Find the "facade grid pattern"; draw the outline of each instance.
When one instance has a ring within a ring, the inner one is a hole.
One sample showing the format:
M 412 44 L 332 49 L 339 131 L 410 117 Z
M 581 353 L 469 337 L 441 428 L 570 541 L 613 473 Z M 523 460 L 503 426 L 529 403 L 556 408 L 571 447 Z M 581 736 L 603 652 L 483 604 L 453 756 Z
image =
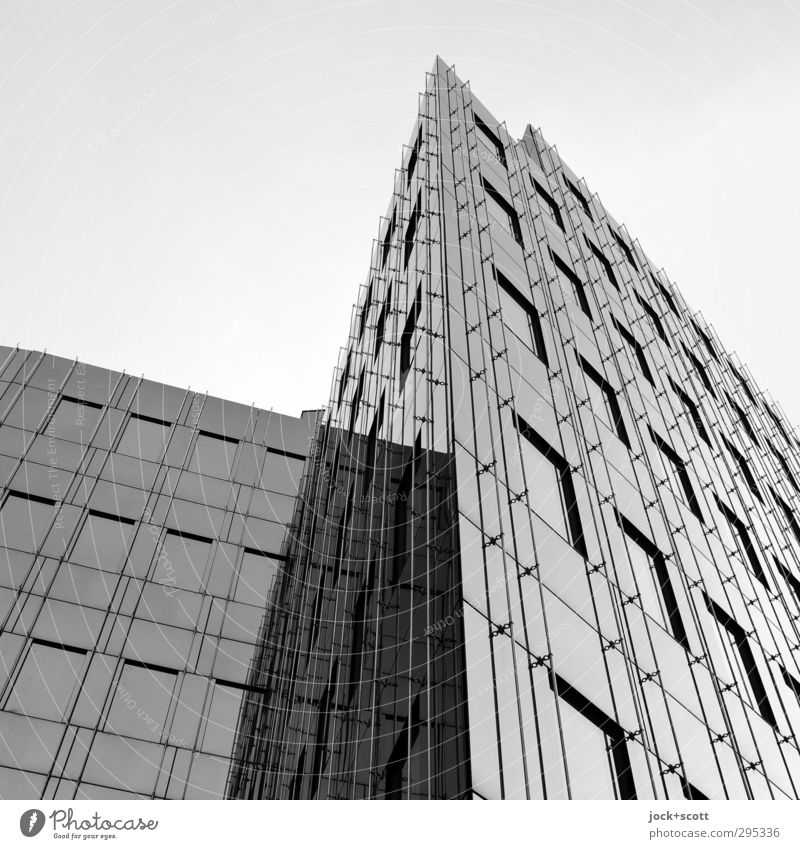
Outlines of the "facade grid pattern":
M 798 681 L 799 554 L 796 517 L 798 441 L 782 416 L 635 242 L 533 127 L 517 142 L 440 59 L 420 99 L 418 120 L 378 240 L 318 440 L 316 471 L 302 495 L 306 533 L 286 576 L 293 641 L 270 653 L 269 672 L 288 684 L 281 705 L 261 705 L 251 719 L 280 724 L 253 753 L 243 746 L 234 795 L 255 795 L 256 776 L 270 797 L 355 798 L 796 798 L 800 776 Z M 440 507 L 455 523 L 446 545 L 440 545 Z M 455 585 L 440 584 L 441 573 L 459 576 Z
M 291 522 L 316 414 L 295 419 L 36 352 L 1 348 L 0 359 L 0 797 L 60 799 L 161 798 L 223 798 L 243 699 L 251 695 L 247 683 L 272 586 L 284 565 L 283 545 Z

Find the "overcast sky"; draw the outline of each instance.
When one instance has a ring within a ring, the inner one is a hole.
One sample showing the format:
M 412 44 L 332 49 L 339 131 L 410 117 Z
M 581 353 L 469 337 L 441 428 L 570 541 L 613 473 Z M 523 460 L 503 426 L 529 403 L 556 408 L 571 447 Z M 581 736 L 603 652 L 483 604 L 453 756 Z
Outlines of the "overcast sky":
M 438 52 L 514 135 L 532 122 L 621 222 L 749 367 L 760 387 L 771 392 L 794 422 L 799 422 L 797 250 L 800 239 L 800 6 L 779 0 L 489 2 L 353 2 L 225 0 L 48 3 L 2 0 L 0 21 L 0 343 L 40 349 L 291 414 L 327 403 L 333 367 L 346 336 L 352 305 L 368 270 L 370 248 L 416 114 L 417 96 Z

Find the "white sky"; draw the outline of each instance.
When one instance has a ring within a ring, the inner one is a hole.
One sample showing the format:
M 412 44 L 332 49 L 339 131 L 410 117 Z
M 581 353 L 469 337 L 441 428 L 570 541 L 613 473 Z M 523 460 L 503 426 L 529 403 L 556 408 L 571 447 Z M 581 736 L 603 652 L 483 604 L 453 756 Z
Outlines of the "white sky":
M 797 376 L 797 249 L 800 233 L 800 6 L 783 0 L 668 0 L 550 0 L 546 2 L 356 2 L 224 0 L 47 3 L 3 0 L 0 21 L 0 343 L 36 348 L 292 414 L 326 403 L 339 346 L 345 341 L 351 307 L 367 272 L 371 245 L 415 117 L 418 95 L 437 52 L 471 83 L 476 94 L 517 137 L 531 121 L 666 272 L 795 422 L 800 422 L 800 389 Z

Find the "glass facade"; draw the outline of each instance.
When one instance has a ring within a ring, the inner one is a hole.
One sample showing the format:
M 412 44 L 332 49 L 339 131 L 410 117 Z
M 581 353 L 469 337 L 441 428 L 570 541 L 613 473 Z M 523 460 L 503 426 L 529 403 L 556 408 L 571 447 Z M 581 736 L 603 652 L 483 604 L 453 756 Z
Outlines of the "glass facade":
M 290 418 L 36 352 L 1 348 L 0 353 L 0 739 L 0 798 L 219 798 L 224 797 L 241 705 L 255 654 L 267 597 L 285 561 L 284 540 L 289 530 L 305 458 L 312 443 L 316 413 Z
M 797 518 L 800 442 L 778 408 L 726 353 L 713 332 L 540 134 L 529 126 L 518 141 L 439 59 L 429 76 L 324 411 L 292 419 L 31 352 L 3 349 L 0 376 L 0 523 L 0 796 L 75 798 L 120 796 L 321 799 L 795 799 L 800 788 L 800 523 Z
M 800 556 L 797 518 L 798 439 L 775 406 L 725 354 L 713 332 L 544 139 L 529 126 L 518 142 L 440 60 L 427 84 L 341 359 L 300 500 L 298 532 L 264 629 L 262 652 L 242 716 L 228 794 L 248 798 L 316 798 L 701 799 L 796 798 L 800 785 L 798 676 Z

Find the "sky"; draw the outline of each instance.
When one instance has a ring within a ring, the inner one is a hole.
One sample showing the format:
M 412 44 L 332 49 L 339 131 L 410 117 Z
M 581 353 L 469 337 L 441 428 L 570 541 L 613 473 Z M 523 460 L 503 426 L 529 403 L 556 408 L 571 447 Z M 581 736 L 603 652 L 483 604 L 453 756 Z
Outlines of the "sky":
M 800 422 L 800 384 L 797 366 L 798 267 L 794 253 L 800 237 L 800 6 L 783 0 L 750 1 L 492 0 L 453 2 L 195 0 L 191 2 L 84 0 L 59 4 L 3 0 L 0 21 L 0 344 L 16 344 L 295 415 L 327 403 L 334 368 L 392 185 L 416 117 L 417 95 L 439 53 L 516 138 L 532 122 L 665 272 L 793 422 Z

